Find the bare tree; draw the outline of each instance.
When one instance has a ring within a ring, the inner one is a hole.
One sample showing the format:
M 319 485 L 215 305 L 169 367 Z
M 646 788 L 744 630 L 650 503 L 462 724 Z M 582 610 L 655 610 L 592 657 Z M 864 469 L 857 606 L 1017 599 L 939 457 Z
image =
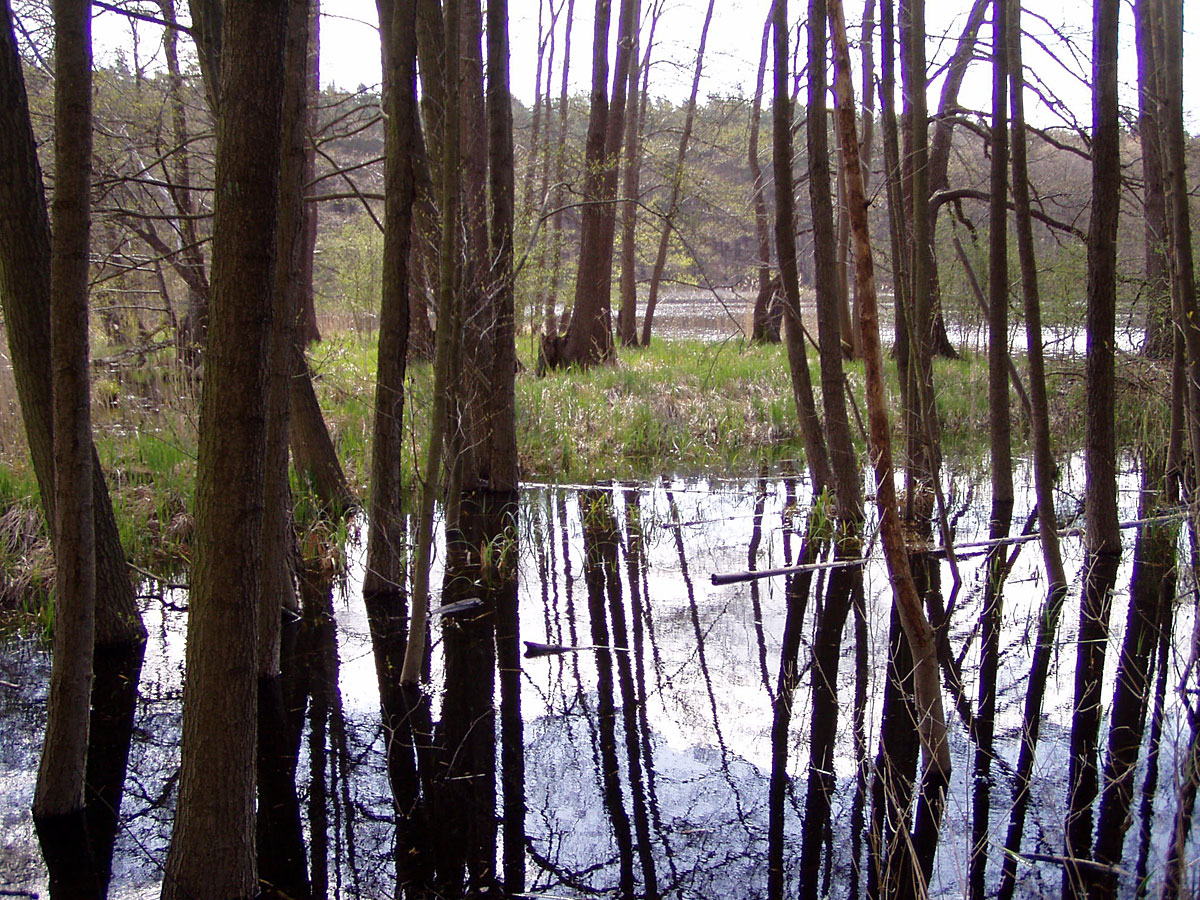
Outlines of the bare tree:
M 703 69 L 703 56 L 713 9 L 713 0 L 710 0 L 700 35 L 691 90 L 685 112 L 684 126 L 681 135 L 671 182 L 671 189 L 667 206 L 662 214 L 659 246 L 652 274 L 642 328 L 641 346 L 649 346 L 653 323 L 653 319 L 671 235 L 682 189 L 687 151 L 695 121 L 695 114 L 699 85 Z
M 836 121 L 843 148 L 847 151 L 844 167 L 854 243 L 855 277 L 861 306 L 860 321 L 865 359 L 870 451 L 876 475 L 876 496 L 880 519 L 880 534 L 894 594 L 895 605 L 913 658 L 918 730 L 924 763 L 922 794 L 935 799 L 945 791 L 951 768 L 934 636 L 912 577 L 896 496 L 889 423 L 885 403 L 873 260 L 867 216 L 867 203 L 858 151 L 850 58 L 841 0 L 829 0 L 828 8 L 834 46 Z M 938 810 L 933 810 L 933 819 L 939 819 Z

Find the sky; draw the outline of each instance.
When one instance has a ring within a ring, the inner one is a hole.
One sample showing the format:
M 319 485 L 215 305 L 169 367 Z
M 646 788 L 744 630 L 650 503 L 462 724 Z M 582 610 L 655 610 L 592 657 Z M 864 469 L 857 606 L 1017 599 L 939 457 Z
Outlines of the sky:
M 1026 65 L 1045 77 L 1080 122 L 1090 122 L 1089 65 L 1091 4 L 1085 0 L 1061 0 L 1048 8 L 1030 7 L 1053 21 L 1040 21 L 1027 12 L 1022 25 L 1038 40 L 1025 42 Z M 763 25 L 771 0 L 717 0 L 708 37 L 701 94 L 745 95 L 753 93 Z M 322 4 L 322 82 L 345 88 L 376 85 L 381 80 L 375 0 L 325 0 Z M 683 103 L 688 95 L 706 0 L 662 0 L 664 11 L 657 27 L 650 93 Z M 511 90 L 526 105 L 532 103 L 536 70 L 539 2 L 549 5 L 552 0 L 510 0 Z M 935 67 L 951 53 L 969 7 L 969 1 L 927 3 L 930 64 Z M 571 89 L 585 93 L 591 80 L 592 0 L 578 0 L 572 38 Z M 1200 0 L 1185 0 L 1185 88 L 1200 81 Z M 129 37 L 127 21 L 104 12 L 96 18 L 95 33 L 99 58 L 122 50 L 128 55 Z M 1136 75 L 1130 1 L 1122 2 L 1122 101 L 1136 104 Z M 967 108 L 987 108 L 990 96 L 990 74 L 986 64 L 976 63 L 961 97 Z M 1067 66 L 1045 60 L 1036 44 L 1059 42 L 1052 25 L 1076 44 L 1074 50 L 1061 53 Z M 1185 115 L 1190 131 L 1200 127 L 1200 91 L 1185 96 Z M 1027 116 L 1038 125 L 1055 125 L 1053 114 L 1031 97 L 1027 99 Z M 851 26 L 861 15 L 861 0 L 847 0 L 847 20 Z M 148 55 L 154 39 L 141 24 L 143 53 Z M 562 44 L 560 36 L 555 66 L 561 72 Z M 792 0 L 793 19 L 798 18 L 802 2 Z M 936 83 L 931 89 L 931 108 L 936 104 Z M 989 40 L 986 24 L 980 39 Z M 617 19 L 614 2 L 613 30 Z M 555 75 L 555 95 L 560 76 Z

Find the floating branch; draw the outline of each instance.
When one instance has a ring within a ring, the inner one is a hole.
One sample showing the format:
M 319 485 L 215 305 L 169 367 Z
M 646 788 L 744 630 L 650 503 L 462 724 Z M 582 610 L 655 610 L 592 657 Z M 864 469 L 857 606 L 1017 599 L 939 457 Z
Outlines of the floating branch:
M 525 640 L 526 649 L 525 654 L 526 658 L 537 658 L 545 656 L 592 650 L 601 650 L 621 652 L 629 652 L 627 648 L 592 645 L 582 646 L 560 645 L 539 643 Z
M 864 565 L 871 559 L 865 556 L 857 559 L 729 573 L 712 573 L 711 583 L 718 586 L 804 572 L 846 568 Z M 995 546 L 1014 545 L 1039 540 L 1041 536 L 1040 532 L 959 544 L 952 549 L 960 556 L 974 556 Z M 1192 514 L 1192 509 L 1184 508 L 1161 515 L 1119 523 L 1119 529 L 1130 529 L 1178 521 Z M 912 552 L 938 557 L 943 556 L 948 552 L 946 548 L 936 548 L 926 549 L 910 548 Z M 1082 535 L 1085 531 L 1081 526 L 1058 530 L 1057 534 L 1061 537 Z M 977 551 L 964 554 L 960 551 Z

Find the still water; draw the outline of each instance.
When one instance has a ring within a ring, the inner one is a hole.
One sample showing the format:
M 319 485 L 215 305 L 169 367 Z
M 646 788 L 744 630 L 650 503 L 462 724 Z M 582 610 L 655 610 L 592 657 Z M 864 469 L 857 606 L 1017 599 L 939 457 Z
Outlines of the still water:
M 521 858 L 524 893 L 537 896 L 765 897 L 771 894 L 853 897 L 894 893 L 886 874 L 911 830 L 916 799 L 879 786 L 879 770 L 916 756 L 915 728 L 901 700 L 887 706 L 891 630 L 891 591 L 870 520 L 861 537 L 866 564 L 713 586 L 711 575 L 834 560 L 833 552 L 813 537 L 813 497 L 804 477 L 776 473 L 756 480 L 664 480 L 634 485 L 526 486 L 521 493 L 516 533 L 482 544 L 476 562 L 516 550 L 520 641 L 533 644 L 519 663 L 519 705 L 501 689 L 489 616 L 476 606 L 434 619 L 426 706 L 434 752 L 409 755 L 415 806 L 392 798 L 404 761 L 394 754 L 389 781 L 388 734 L 381 716 L 381 645 L 361 596 L 365 523 L 352 526 L 342 577 L 306 581 L 304 614 L 296 626 L 297 800 L 303 816 L 305 871 L 315 897 L 392 897 L 399 879 L 426 877 L 450 895 L 493 884 Z M 994 757 L 987 780 L 974 777 L 975 745 L 946 686 L 953 769 L 927 877 L 931 896 L 965 896 L 971 867 L 973 809 L 987 808 L 985 885 L 993 896 L 1000 882 L 1031 659 L 1046 589 L 1039 544 L 1008 548 L 1014 561 L 1004 589 Z M 141 602 L 149 635 L 110 893 L 124 898 L 156 895 L 169 838 L 176 783 L 187 597 L 185 590 L 146 583 Z M 1195 700 L 1193 584 L 1187 533 L 1170 530 L 1180 560 L 1169 639 L 1145 652 L 1151 666 L 1128 830 L 1117 883 L 1119 897 L 1159 890 L 1192 735 L 1188 705 Z M 1082 554 L 1079 536 L 1066 537 L 1063 549 L 1072 586 L 1055 641 L 1015 885 L 1019 898 L 1060 892 Z M 45 896 L 45 880 L 29 816 L 50 666 L 42 648 L 14 638 L 0 646 L 0 894 L 20 897 Z M 985 557 L 961 554 L 957 588 L 947 560 L 932 562 L 928 601 L 949 614 L 945 635 L 968 713 L 977 702 Z M 1128 612 L 1135 528 L 1130 528 L 1111 613 L 1099 753 L 1107 753 L 1108 719 Z M 947 504 L 957 544 L 987 538 L 987 482 L 964 472 L 952 479 Z M 1082 462 L 1065 464 L 1058 499 L 1065 520 L 1082 506 Z M 848 595 L 855 600 L 822 663 L 813 649 L 828 612 Z M 1139 519 L 1138 472 L 1131 461 L 1122 480 L 1122 520 Z M 1014 530 L 1031 514 L 1032 474 L 1021 467 Z M 1151 749 L 1157 749 L 1157 789 L 1143 797 Z M 1195 891 L 1200 876 L 1185 867 L 1183 891 Z

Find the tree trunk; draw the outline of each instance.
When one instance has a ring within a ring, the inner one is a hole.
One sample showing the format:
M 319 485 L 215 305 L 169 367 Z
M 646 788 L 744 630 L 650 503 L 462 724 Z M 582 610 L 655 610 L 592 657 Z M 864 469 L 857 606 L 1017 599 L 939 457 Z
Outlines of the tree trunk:
M 561 87 L 558 103 L 559 114 L 557 148 L 555 155 L 554 186 L 551 204 L 553 210 L 551 240 L 553 258 L 550 276 L 550 285 L 545 298 L 544 323 L 543 327 L 544 341 L 552 341 L 551 346 L 561 346 L 558 336 L 557 305 L 562 253 L 563 189 L 569 104 L 568 83 L 570 64 L 571 33 L 573 24 L 575 0 L 567 0 L 567 16 L 564 31 L 564 48 Z
M 428 622 L 430 574 L 434 509 L 443 483 L 443 450 L 446 440 L 453 362 L 461 336 L 461 308 L 458 303 L 458 210 L 460 195 L 456 185 L 447 177 L 441 184 L 441 210 L 442 216 L 438 298 L 438 324 L 434 364 L 434 391 L 430 422 L 430 432 L 417 517 L 411 617 L 400 678 L 403 685 L 417 686 L 424 663 Z M 444 134 L 441 165 L 443 172 L 457 172 L 459 167 L 459 0 L 444 0 L 445 31 Z
M 1025 88 L 1021 49 L 1020 7 L 1014 3 L 1010 8 L 1009 70 L 1012 117 L 1011 161 L 1014 214 L 1024 305 L 1035 488 L 1044 565 L 1047 573 L 1047 595 L 1038 624 L 1024 714 L 1016 778 L 1003 859 L 999 892 L 1000 900 L 1011 900 L 1015 884 L 1017 856 L 1020 850 L 1046 681 L 1055 645 L 1058 620 L 1068 587 L 1058 539 L 1054 497 L 1055 465 L 1051 444 L 1041 322 L 1040 297 L 1032 225 L 1023 96 Z
M 213 258 L 213 297 L 206 371 L 201 398 L 199 455 L 197 471 L 195 550 L 190 599 L 179 798 L 162 890 L 165 900 L 232 900 L 257 894 L 254 842 L 255 740 L 257 709 L 256 624 L 261 578 L 267 364 L 269 360 L 278 208 L 286 4 L 264 0 L 231 0 L 226 6 L 217 160 Z
M 582 216 L 580 253 L 575 300 L 563 347 L 561 363 L 587 366 L 609 360 L 613 352 L 611 314 L 611 283 L 615 214 L 612 202 L 616 196 L 618 161 L 623 130 L 628 72 L 633 33 L 637 26 L 633 16 L 634 0 L 621 0 L 611 106 L 608 97 L 608 29 L 610 21 L 610 0 L 597 0 L 593 49 L 592 108 L 585 155 L 586 176 L 584 190 L 585 207 Z
M 310 892 L 301 819 L 295 780 L 297 746 L 292 742 L 287 720 L 281 659 L 284 611 L 294 618 L 299 609 L 292 561 L 296 544 L 288 470 L 289 384 L 293 370 L 292 355 L 302 352 L 297 343 L 297 327 L 302 308 L 303 281 L 305 156 L 308 84 L 308 0 L 288 0 L 282 145 L 279 173 L 279 201 L 271 343 L 268 373 L 261 587 L 258 624 L 258 709 L 256 846 L 260 887 L 266 898 L 303 900 Z
M 885 403 L 873 261 L 856 133 L 850 62 L 841 0 L 829 0 L 829 17 L 833 35 L 835 70 L 836 121 L 847 156 L 845 167 L 854 246 L 855 274 L 861 305 L 861 325 L 866 371 L 870 453 L 875 469 L 877 502 L 880 518 L 880 533 L 901 622 L 913 657 L 918 718 L 916 722 L 923 752 L 926 784 L 937 792 L 949 782 L 950 761 L 933 634 L 915 587 L 900 522 L 896 498 L 889 423 Z
M 46 732 L 33 802 L 33 819 L 49 875 L 52 898 L 99 898 L 103 892 L 88 833 L 84 791 L 95 627 L 96 580 L 93 511 L 88 325 L 89 249 L 92 127 L 90 3 L 61 0 L 54 5 L 55 39 L 55 166 L 58 173 L 53 200 L 53 234 L 50 278 L 55 494 L 54 542 L 56 571 L 53 662 L 47 706 Z
M 637 288 L 636 277 L 636 251 L 635 240 L 637 220 L 637 209 L 640 190 L 641 139 L 640 130 L 643 119 L 639 113 L 645 109 L 645 94 L 639 100 L 638 83 L 640 74 L 649 64 L 649 53 L 653 38 L 652 30 L 644 58 L 639 58 L 638 35 L 635 31 L 632 52 L 633 63 L 629 68 L 628 96 L 632 114 L 626 115 L 624 144 L 625 160 L 621 209 L 621 257 L 620 302 L 616 331 L 622 346 L 637 346 L 636 320 Z M 635 0 L 635 18 L 641 3 Z
M 772 15 L 774 50 L 773 139 L 776 192 L 776 212 L 775 233 L 786 326 L 785 336 L 794 400 L 802 432 L 806 457 L 811 472 L 815 495 L 832 483 L 829 458 L 813 393 L 805 346 L 800 306 L 795 233 L 793 229 L 795 201 L 794 197 L 791 101 L 788 92 L 787 15 L 786 0 L 776 0 Z
M 991 157 L 989 217 L 988 339 L 989 423 L 992 498 L 989 537 L 997 540 L 1009 535 L 1014 504 L 1009 385 L 1008 324 L 1008 238 L 1007 215 L 1008 173 L 1008 106 L 1009 20 L 1007 0 L 993 0 L 992 118 L 990 143 Z M 991 826 L 991 772 L 995 730 L 997 677 L 1000 663 L 1000 637 L 1003 606 L 1003 585 L 1007 571 L 1007 548 L 998 544 L 989 551 L 981 624 L 981 659 L 978 702 L 975 719 L 976 738 L 972 808 L 972 850 L 970 860 L 970 888 L 972 900 L 983 900 L 986 894 L 986 875 Z
M 823 404 L 837 514 L 846 524 L 862 521 L 863 509 L 858 464 L 850 431 L 846 402 L 846 382 L 842 365 L 844 325 L 850 324 L 848 307 L 842 308 L 837 264 L 829 165 L 828 135 L 826 29 L 827 9 L 825 0 L 809 0 L 809 84 L 807 121 L 809 192 L 812 214 L 819 355 Z M 847 154 L 842 154 L 844 184 Z
M 297 341 L 302 348 L 321 340 L 321 336 L 315 308 L 314 277 L 314 261 L 318 231 L 319 203 L 303 203 L 303 244 L 300 260 L 300 309 L 297 322 Z M 303 142 L 304 164 L 304 185 L 310 184 L 316 173 L 316 149 L 312 137 L 316 135 L 320 126 L 318 105 L 320 94 L 320 0 L 308 0 L 308 33 L 306 79 L 306 95 L 307 137 Z
M 486 27 L 488 55 L 487 92 L 486 96 L 490 201 L 490 252 L 488 257 L 492 262 L 488 289 L 490 312 L 486 326 L 494 346 L 486 402 L 486 442 L 481 473 L 489 490 L 503 496 L 512 496 L 518 488 L 519 476 L 516 433 L 515 378 L 517 368 L 514 285 L 513 281 L 515 208 L 513 125 L 509 73 L 508 0 L 489 0 Z
M 751 337 L 753 341 L 761 343 L 779 343 L 781 317 L 772 313 L 781 312 L 774 281 L 771 276 L 771 246 L 769 221 L 765 193 L 766 184 L 758 156 L 762 101 L 772 22 L 769 14 L 763 28 L 755 91 L 751 105 L 748 151 L 748 163 L 753 186 L 753 198 L 757 244 L 757 266 L 758 288 L 752 315 Z
M 1093 828 L 1092 805 L 1098 790 L 1097 746 L 1101 721 L 1102 682 L 1111 600 L 1121 549 L 1117 510 L 1116 449 L 1114 407 L 1115 385 L 1116 246 L 1119 203 L 1112 202 L 1121 192 L 1117 82 L 1117 39 L 1118 3 L 1114 0 L 1095 0 L 1093 7 L 1093 85 L 1092 208 L 1088 239 L 1087 382 L 1085 449 L 1085 576 L 1080 608 L 1076 673 L 1068 774 L 1069 806 L 1065 826 L 1065 856 L 1070 860 L 1090 860 Z M 1096 873 L 1092 867 L 1069 864 L 1063 870 L 1063 896 L 1074 897 L 1085 891 Z
M 940 469 L 940 423 L 937 417 L 932 365 L 935 348 L 935 313 L 930 288 L 931 256 L 932 252 L 929 209 L 928 129 L 926 94 L 927 85 L 925 47 L 924 0 L 901 0 L 900 13 L 902 90 L 905 101 L 904 115 L 908 142 L 911 219 L 910 263 L 909 267 L 913 317 L 911 334 L 914 359 L 915 407 L 918 413 L 915 468 L 919 478 L 931 484 Z
M 403 602 L 406 552 L 400 465 L 403 442 L 404 385 L 409 325 L 409 273 L 415 181 L 411 161 L 411 149 L 417 113 L 415 18 L 416 8 L 414 0 L 394 0 L 380 6 L 388 24 L 382 35 L 388 41 L 385 101 L 387 110 L 385 138 L 385 215 L 383 275 L 376 387 L 366 573 L 363 586 L 364 596 L 392 607 Z

